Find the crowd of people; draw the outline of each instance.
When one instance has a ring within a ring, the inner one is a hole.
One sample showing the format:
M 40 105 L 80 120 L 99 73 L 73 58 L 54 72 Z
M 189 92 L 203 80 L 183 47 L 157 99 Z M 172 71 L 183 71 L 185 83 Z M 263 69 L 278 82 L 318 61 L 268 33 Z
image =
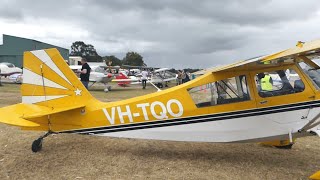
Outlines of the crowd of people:
M 81 83 L 82 82 L 84 86 L 88 89 L 89 80 L 91 69 L 87 62 L 88 61 L 84 58 L 82 58 L 81 62 L 82 66 L 81 70 L 78 70 L 78 72 L 76 72 L 80 74 Z M 179 85 L 188 82 L 191 78 L 191 74 L 188 72 L 183 71 L 185 70 L 178 70 L 176 74 L 176 79 L 177 77 L 176 84 Z M 146 70 L 148 69 L 142 69 L 141 76 L 143 90 L 144 89 L 146 88 L 146 84 L 148 77 L 150 74 L 151 73 Z M 167 82 L 165 82 L 165 83 L 167 87 Z

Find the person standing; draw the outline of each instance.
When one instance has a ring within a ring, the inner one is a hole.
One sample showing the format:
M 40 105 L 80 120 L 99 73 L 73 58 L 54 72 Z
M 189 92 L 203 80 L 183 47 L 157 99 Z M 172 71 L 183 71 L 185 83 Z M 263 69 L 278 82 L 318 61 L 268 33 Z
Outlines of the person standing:
M 189 81 L 190 81 L 190 73 L 188 72 L 185 73 L 186 76 L 184 81 L 185 83 Z
M 272 77 L 268 74 L 264 74 L 264 75 L 263 79 L 262 77 L 260 81 L 261 89 L 263 91 L 272 91 L 273 89 L 273 81 Z
M 88 61 L 84 58 L 82 58 L 81 61 L 82 66 L 81 70 L 77 71 L 80 73 L 80 79 L 82 83 L 86 88 L 87 90 L 88 88 L 90 73 L 91 69 L 87 62 Z
M 177 77 L 178 81 L 178 85 L 182 84 L 182 73 L 179 69 L 178 71 L 178 76 Z
M 146 83 L 148 75 L 148 73 L 144 68 L 143 71 L 141 73 L 142 77 L 141 77 L 143 89 L 147 88 L 146 87 Z
M 186 72 L 185 74 L 184 70 L 182 70 L 182 76 L 181 74 L 182 84 L 186 82 Z

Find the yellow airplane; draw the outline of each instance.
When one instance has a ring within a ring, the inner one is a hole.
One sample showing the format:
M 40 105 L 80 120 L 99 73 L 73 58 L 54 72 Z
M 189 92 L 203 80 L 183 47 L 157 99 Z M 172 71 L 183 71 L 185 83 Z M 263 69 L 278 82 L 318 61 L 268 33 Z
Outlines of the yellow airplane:
M 320 79 L 319 66 L 310 59 L 320 54 L 320 40 L 305 43 L 301 42 L 295 47 L 271 55 L 254 58 L 211 70 L 205 74 L 187 83 L 151 94 L 120 101 L 104 103 L 97 100 L 89 93 L 65 62 L 56 49 L 49 49 L 25 52 L 23 64 L 23 84 L 21 85 L 22 103 L 0 108 L 0 122 L 19 127 L 23 130 L 47 131 L 47 133 L 32 143 L 32 152 L 38 152 L 42 147 L 43 139 L 53 133 L 74 133 L 78 134 L 162 140 L 208 142 L 265 142 L 278 147 L 291 148 L 295 138 L 312 135 L 320 133 L 319 123 L 320 109 Z

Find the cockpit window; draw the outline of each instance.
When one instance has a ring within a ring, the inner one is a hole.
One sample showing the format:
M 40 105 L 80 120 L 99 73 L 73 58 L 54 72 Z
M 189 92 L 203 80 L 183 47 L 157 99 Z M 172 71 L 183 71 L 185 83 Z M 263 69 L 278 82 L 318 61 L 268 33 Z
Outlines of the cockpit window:
M 249 97 L 246 76 L 242 75 L 240 76 L 234 77 L 214 82 L 200 86 L 189 89 L 188 91 L 191 96 L 197 107 L 205 107 L 232 103 L 245 101 L 250 100 L 250 95 Z
M 10 68 L 14 68 L 15 67 L 14 64 L 10 63 L 0 63 L 3 64 L 9 67 Z
M 319 69 L 312 67 L 304 62 L 300 62 L 299 65 L 301 68 L 308 76 L 312 81 L 314 85 L 317 89 L 320 89 L 320 69 Z
M 104 68 L 103 68 L 99 66 L 99 68 L 98 66 L 95 70 L 95 72 L 104 73 L 105 73 L 105 72 Z
M 284 95 L 289 94 L 298 93 L 304 91 L 305 87 L 304 83 L 303 82 L 297 73 L 292 69 L 288 69 L 284 70 L 280 70 L 272 72 L 262 72 L 258 73 L 255 77 L 256 84 L 258 91 L 259 96 L 264 97 L 268 97 Z

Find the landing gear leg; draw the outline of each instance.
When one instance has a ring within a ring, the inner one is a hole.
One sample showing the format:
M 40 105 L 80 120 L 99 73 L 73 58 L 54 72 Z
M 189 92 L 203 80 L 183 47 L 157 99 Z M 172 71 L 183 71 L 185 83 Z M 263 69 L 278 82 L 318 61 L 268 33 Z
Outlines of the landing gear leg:
M 108 92 L 111 91 L 111 86 L 106 85 L 104 91 L 104 92 Z
M 49 131 L 44 135 L 42 136 L 37 139 L 32 143 L 32 147 L 31 148 L 34 153 L 41 151 L 42 147 L 43 139 L 47 137 L 52 134 L 56 134 L 54 132 L 50 131 Z

